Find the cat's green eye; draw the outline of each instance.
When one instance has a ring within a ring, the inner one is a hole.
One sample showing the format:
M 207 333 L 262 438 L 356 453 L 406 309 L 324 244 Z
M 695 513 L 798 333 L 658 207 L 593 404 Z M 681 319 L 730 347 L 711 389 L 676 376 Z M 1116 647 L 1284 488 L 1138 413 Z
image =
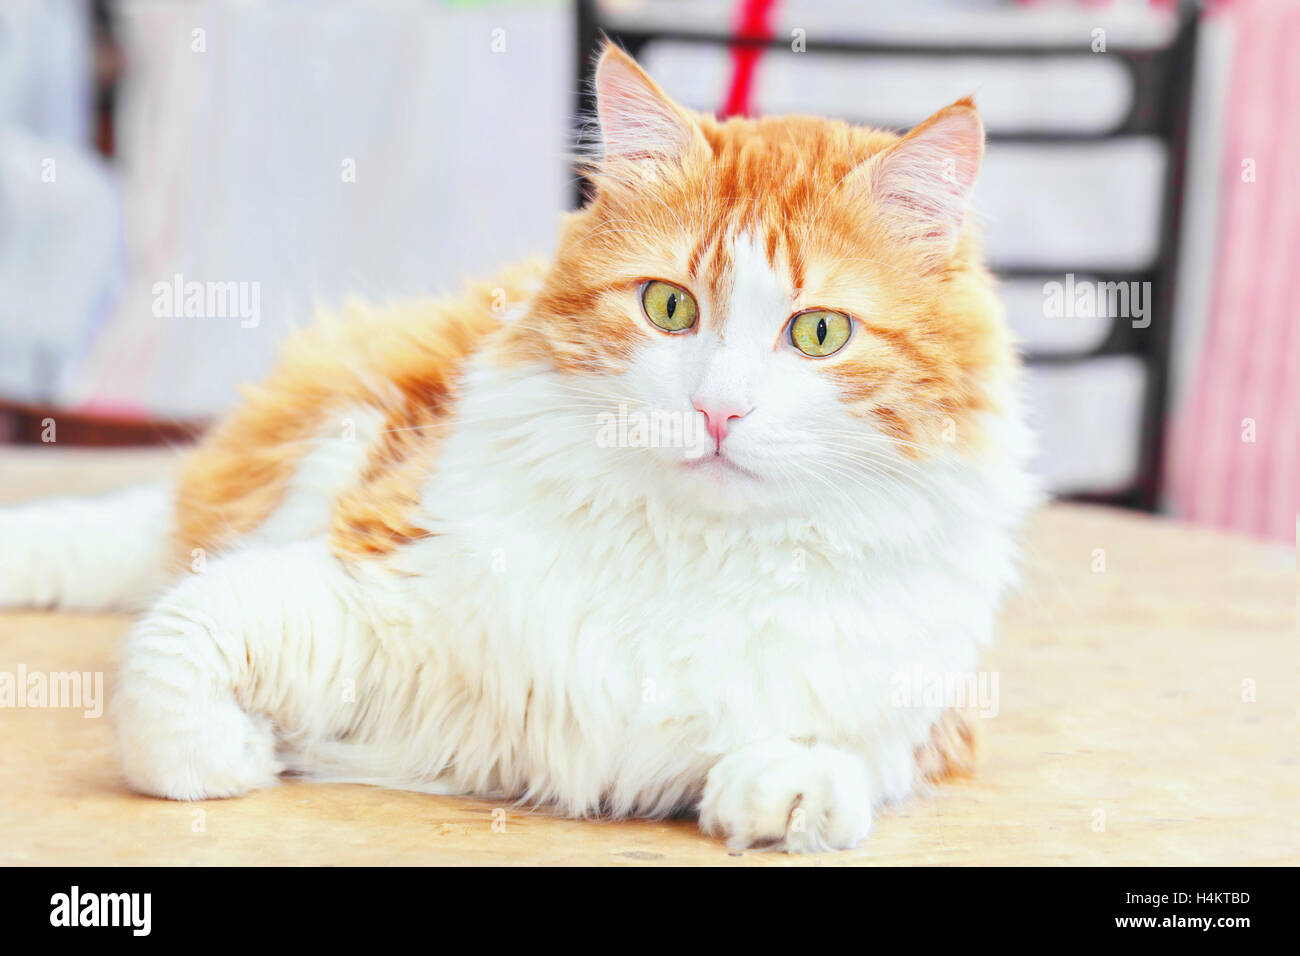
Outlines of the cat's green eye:
M 827 310 L 813 310 L 795 315 L 790 325 L 790 336 L 792 344 L 806 355 L 813 357 L 826 357 L 839 350 L 849 339 L 853 327 L 850 318 L 844 314 Z
M 646 316 L 654 325 L 665 331 L 673 333 L 686 331 L 695 325 L 698 315 L 697 305 L 690 293 L 680 287 L 664 281 L 655 280 L 644 284 L 641 295 L 642 306 Z

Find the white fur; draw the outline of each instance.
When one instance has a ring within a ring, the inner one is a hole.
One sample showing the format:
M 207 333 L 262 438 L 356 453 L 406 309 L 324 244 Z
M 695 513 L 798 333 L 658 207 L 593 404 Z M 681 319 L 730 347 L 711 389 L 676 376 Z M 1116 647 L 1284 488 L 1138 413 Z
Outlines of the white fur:
M 265 534 L 179 583 L 127 637 L 116 710 L 125 773 L 139 790 L 178 799 L 231 795 L 271 783 L 282 767 L 328 779 L 551 802 L 569 814 L 659 815 L 697 807 L 703 827 L 737 846 L 767 845 L 807 851 L 854 846 L 867 834 L 873 807 L 907 796 L 913 785 L 913 749 L 925 739 L 939 708 L 894 706 L 894 679 L 901 674 L 970 671 L 990 633 L 997 600 L 1013 575 L 1012 531 L 1034 496 L 1021 468 L 1027 440 L 1017 414 L 989 422 L 996 451 L 975 464 L 953 453 L 917 465 L 846 410 L 810 360 L 772 344 L 793 304 L 754 244 L 741 237 L 725 335 L 703 315 L 699 335 L 660 337 L 623 377 L 574 380 L 541 367 L 502 369 L 484 356 L 466 368 L 457 420 L 424 492 L 420 520 L 430 535 L 385 559 L 344 566 L 331 556 L 308 502 L 289 497 L 299 534 L 281 514 L 273 544 Z M 591 409 L 627 402 L 687 412 L 700 392 L 753 406 L 726 439 L 726 452 L 744 472 L 712 460 L 690 463 L 686 449 L 607 448 L 596 441 Z M 337 487 L 335 465 L 361 462 L 359 449 L 325 448 L 297 489 Z M 852 469 L 843 444 L 875 464 Z
M 84 610 L 141 610 L 163 583 L 162 568 L 172 524 L 170 489 L 162 483 L 86 499 L 58 498 L 0 510 L 0 607 L 59 607 Z
M 257 544 L 277 544 L 291 542 L 329 532 L 334 500 L 355 484 L 368 459 L 368 451 L 380 435 L 385 416 L 378 409 L 367 407 L 352 407 L 329 417 L 298 464 L 293 478 L 279 507 L 255 532 L 253 539 Z
M 873 790 L 863 761 L 857 754 L 818 743 L 797 742 L 783 737 L 758 742 L 728 754 L 710 769 L 701 803 L 701 829 L 726 838 L 730 847 L 741 849 L 751 846 L 776 845 L 795 852 L 812 852 L 855 847 L 870 831 Z

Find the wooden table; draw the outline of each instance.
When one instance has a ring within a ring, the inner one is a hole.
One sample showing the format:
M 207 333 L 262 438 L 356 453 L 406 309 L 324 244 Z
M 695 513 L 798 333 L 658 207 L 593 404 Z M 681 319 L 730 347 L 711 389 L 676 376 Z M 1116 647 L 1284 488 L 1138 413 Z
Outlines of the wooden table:
M 1294 864 L 1300 861 L 1295 815 L 1300 798 L 1297 722 L 1296 564 L 1294 551 L 1146 517 L 1077 506 L 1053 506 L 1036 515 L 1027 532 L 1027 583 L 1004 611 L 999 645 L 985 663 L 1000 676 L 999 714 L 985 722 L 985 759 L 974 778 L 946 785 L 879 819 L 869 843 L 860 851 L 807 858 L 760 852 L 731 854 L 688 821 L 612 823 L 579 822 L 511 811 L 495 829 L 492 803 L 349 786 L 289 783 L 239 799 L 182 805 L 127 792 L 118 772 L 107 722 L 70 710 L 0 709 L 0 864 L 1061 864 Z M 111 693 L 116 645 L 127 621 L 108 615 L 0 612 L 0 671 L 102 671 Z M 159 452 L 73 452 L 47 445 L 22 451 L 0 448 L 0 500 L 99 490 L 158 474 L 170 465 Z

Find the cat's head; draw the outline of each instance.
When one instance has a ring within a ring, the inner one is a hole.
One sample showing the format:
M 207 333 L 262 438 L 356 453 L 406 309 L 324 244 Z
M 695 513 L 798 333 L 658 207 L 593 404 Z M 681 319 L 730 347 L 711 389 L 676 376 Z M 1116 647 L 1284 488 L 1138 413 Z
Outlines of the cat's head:
M 907 468 L 938 456 L 979 454 L 983 420 L 996 411 L 1014 363 L 1002 317 L 965 211 L 982 156 L 985 132 L 969 99 L 947 106 L 903 136 L 826 119 L 798 116 L 718 121 L 677 106 L 624 52 L 609 46 L 595 71 L 600 142 L 587 170 L 595 195 L 565 223 L 554 265 L 526 321 L 508 333 L 508 352 L 550 365 L 571 388 L 572 406 L 591 426 L 592 437 L 633 480 L 671 484 L 691 500 L 729 511 L 791 502 L 800 494 L 816 498 L 822 486 L 867 494 L 891 468 Z

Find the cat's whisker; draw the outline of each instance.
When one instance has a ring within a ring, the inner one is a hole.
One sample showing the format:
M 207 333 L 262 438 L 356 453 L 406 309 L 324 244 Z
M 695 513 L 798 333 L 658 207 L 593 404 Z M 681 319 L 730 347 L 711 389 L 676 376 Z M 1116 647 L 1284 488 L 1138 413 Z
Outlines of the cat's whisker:
M 868 492 L 875 501 L 883 506 L 887 507 L 891 504 L 888 499 L 879 488 L 861 480 L 860 476 L 855 476 L 827 463 L 821 464 L 840 477 L 847 483 Z M 809 466 L 803 466 L 804 473 L 821 481 L 834 496 L 850 498 L 848 489 L 842 485 L 830 481 Z
M 917 469 L 908 470 L 896 464 L 867 456 L 856 455 L 828 448 L 828 453 L 840 460 L 852 463 L 875 474 L 886 477 L 900 484 L 905 483 L 929 490 L 942 488 L 937 479 Z
M 905 463 L 881 458 L 862 451 L 858 448 L 841 447 L 831 443 L 822 442 L 826 453 L 838 460 L 849 462 L 880 475 L 887 476 L 897 482 L 903 482 L 927 488 L 938 487 L 938 481 L 930 475 L 918 468 L 909 468 Z

